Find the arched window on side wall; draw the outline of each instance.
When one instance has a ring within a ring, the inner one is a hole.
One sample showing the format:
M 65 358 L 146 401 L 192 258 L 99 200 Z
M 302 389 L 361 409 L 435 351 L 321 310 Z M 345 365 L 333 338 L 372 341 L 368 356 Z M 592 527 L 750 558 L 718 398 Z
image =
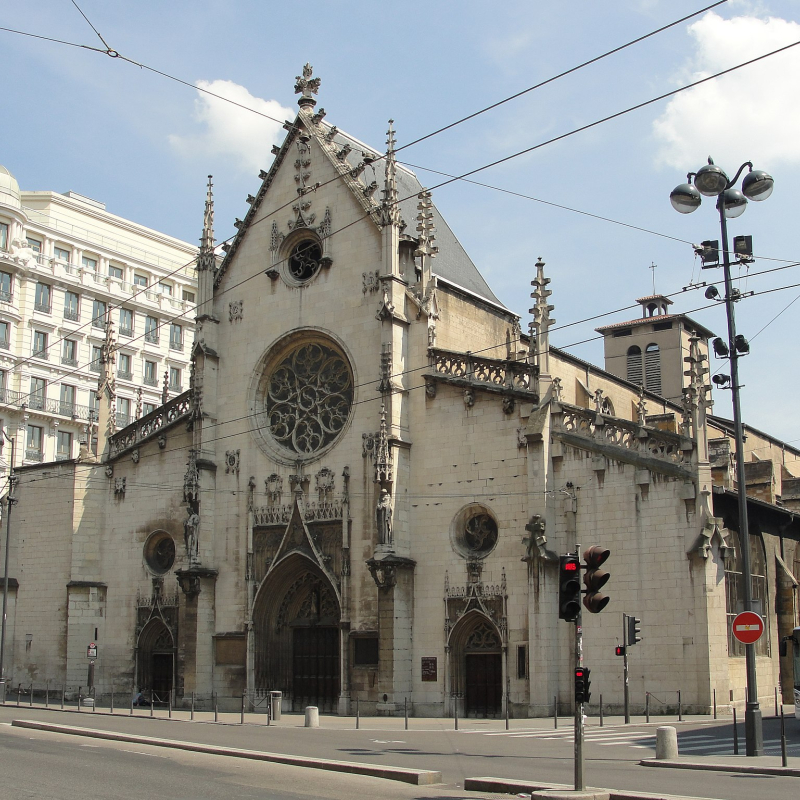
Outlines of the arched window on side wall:
M 631 346 L 627 352 L 627 380 L 638 385 L 643 385 L 643 366 L 641 349 L 637 346 Z
M 662 394 L 661 376 L 660 353 L 658 345 L 654 343 L 647 345 L 645 352 L 644 364 L 645 374 L 645 388 L 657 394 Z
M 742 569 L 741 544 L 738 532 L 730 530 L 730 540 L 736 552 L 725 559 L 725 578 L 728 643 L 728 655 L 735 657 L 745 657 L 745 646 L 733 637 L 732 622 L 736 615 L 744 610 L 744 586 Z M 752 605 L 752 610 L 768 620 L 768 602 L 765 552 L 761 533 L 752 533 L 749 537 Z M 765 631 L 754 647 L 757 656 L 770 656 L 768 623 Z

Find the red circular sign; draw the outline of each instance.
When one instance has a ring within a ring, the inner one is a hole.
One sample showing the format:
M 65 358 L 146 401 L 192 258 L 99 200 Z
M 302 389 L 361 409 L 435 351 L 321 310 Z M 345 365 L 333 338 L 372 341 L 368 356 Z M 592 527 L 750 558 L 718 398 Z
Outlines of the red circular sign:
M 751 611 L 746 611 L 738 614 L 733 621 L 733 635 L 739 641 L 745 644 L 753 644 L 761 637 L 764 631 L 764 621 L 761 616 Z

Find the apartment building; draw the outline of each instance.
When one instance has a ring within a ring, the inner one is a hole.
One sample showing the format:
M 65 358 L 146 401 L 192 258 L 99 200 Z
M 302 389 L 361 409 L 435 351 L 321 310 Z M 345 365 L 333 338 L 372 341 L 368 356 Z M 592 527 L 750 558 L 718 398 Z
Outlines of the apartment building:
M 116 425 L 119 429 L 156 408 L 165 399 L 188 389 L 190 348 L 193 337 L 196 293 L 195 246 L 107 212 L 104 204 L 73 192 L 21 191 L 14 176 L 0 165 L 0 422 L 3 432 L 0 462 L 5 472 L 10 456 L 10 439 L 15 439 L 15 466 L 78 457 L 80 442 L 96 435 L 97 387 L 109 311 L 116 345 Z

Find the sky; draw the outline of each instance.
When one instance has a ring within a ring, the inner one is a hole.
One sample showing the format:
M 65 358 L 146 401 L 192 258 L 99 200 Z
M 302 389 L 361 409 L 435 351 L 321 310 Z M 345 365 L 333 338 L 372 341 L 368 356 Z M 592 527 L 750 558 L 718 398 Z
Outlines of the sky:
M 207 174 L 214 174 L 216 235 L 220 241 L 234 233 L 233 221 L 246 213 L 245 197 L 259 189 L 258 171 L 271 166 L 271 149 L 286 134 L 280 124 L 199 91 L 198 86 L 281 121 L 295 117 L 294 80 L 308 61 L 322 82 L 317 100 L 328 122 L 383 151 L 388 120 L 394 118 L 398 147 L 705 7 L 714 0 L 573 0 L 567 4 L 508 0 L 497 10 L 475 0 L 383 2 L 276 4 L 258 0 L 76 1 L 111 49 L 151 70 L 97 51 L 0 31 L 4 118 L 0 158 L 25 190 L 75 191 L 106 203 L 108 211 L 190 242 L 199 241 Z M 500 300 L 527 323 L 535 259 L 544 258 L 557 320 L 550 342 L 602 367 L 604 351 L 595 327 L 638 317 L 635 298 L 656 292 L 673 296 L 673 311 L 684 312 L 724 337 L 724 306 L 705 300 L 701 281 L 722 280 L 721 270 L 702 270 L 690 243 L 719 238 L 719 216 L 708 198 L 693 215 L 679 215 L 669 204 L 669 192 L 711 157 L 732 176 L 748 160 L 775 177 L 774 195 L 729 223 L 730 236 L 752 234 L 756 261 L 748 268 L 734 267 L 737 288 L 751 295 L 736 305 L 737 328 L 751 342 L 751 354 L 740 360 L 743 421 L 800 447 L 798 358 L 795 350 L 800 292 L 800 256 L 791 186 L 800 186 L 800 46 L 539 148 L 472 176 L 487 187 L 458 181 L 436 190 L 443 174 L 460 175 L 800 40 L 800 0 L 730 1 L 407 149 L 398 155 L 433 192 L 434 201 Z M 0 0 L 2 26 L 103 50 L 107 49 L 71 0 L 39 0 L 34 4 Z M 714 390 L 714 413 L 731 416 L 730 391 Z M 711 358 L 711 372 L 728 372 L 727 363 Z

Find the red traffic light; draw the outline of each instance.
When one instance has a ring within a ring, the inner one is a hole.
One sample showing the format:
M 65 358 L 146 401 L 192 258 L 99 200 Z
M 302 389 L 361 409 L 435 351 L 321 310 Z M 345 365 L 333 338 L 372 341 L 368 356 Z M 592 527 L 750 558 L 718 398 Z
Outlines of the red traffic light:
M 584 551 L 583 558 L 587 569 L 598 569 L 609 557 L 611 551 L 601 546 L 593 546 Z
M 615 648 L 615 655 L 618 656 L 623 656 L 626 654 L 626 650 L 625 646 L 619 645 L 618 644 Z
M 563 567 L 564 571 L 568 572 L 577 571 L 579 567 L 577 561 L 567 561 Z

